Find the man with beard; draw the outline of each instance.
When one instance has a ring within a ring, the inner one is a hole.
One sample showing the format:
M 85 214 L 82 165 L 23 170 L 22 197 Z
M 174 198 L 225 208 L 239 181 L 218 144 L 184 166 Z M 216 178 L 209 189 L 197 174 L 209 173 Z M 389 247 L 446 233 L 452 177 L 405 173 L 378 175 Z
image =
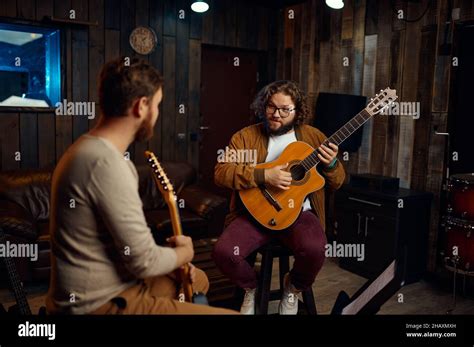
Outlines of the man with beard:
M 132 141 L 147 141 L 152 137 L 162 96 L 162 79 L 157 70 L 143 61 L 121 58 L 106 64 L 101 71 L 99 85 L 99 101 L 102 114 L 97 126 L 88 133 L 83 135 L 64 153 L 54 172 L 52 180 L 50 226 L 52 254 L 52 274 L 46 302 L 48 312 L 54 314 L 213 314 L 230 313 L 231 311 L 177 301 L 177 278 L 173 271 L 190 262 L 194 255 L 192 240 L 186 236 L 173 237 L 169 239 L 175 248 L 157 246 L 145 219 L 138 190 L 138 174 L 132 162 L 123 156 Z M 208 280 L 204 272 L 190 265 L 191 280 L 196 291 L 206 292 L 209 286 Z
M 220 270 L 236 284 L 245 290 L 245 295 L 241 310 L 242 314 L 254 314 L 257 277 L 255 272 L 246 259 L 254 251 L 276 238 L 294 253 L 294 265 L 290 273 L 285 274 L 283 295 L 279 307 L 279 314 L 296 314 L 298 310 L 298 292 L 311 287 L 324 262 L 326 239 L 325 235 L 324 188 L 309 195 L 304 202 L 301 214 L 293 225 L 286 230 L 276 232 L 264 228 L 253 221 L 236 195 L 236 191 L 255 187 L 265 184 L 281 189 L 288 190 L 292 180 L 291 174 L 285 170 L 288 164 L 282 165 L 269 169 L 258 169 L 247 163 L 219 163 L 215 166 L 215 183 L 220 186 L 229 188 L 234 191 L 231 199 L 230 212 L 226 218 L 226 227 L 215 246 L 213 253 L 213 257 Z M 257 150 L 258 163 L 274 161 L 290 143 L 299 140 L 317 148 L 328 138 L 316 128 L 303 124 L 309 113 L 305 95 L 293 81 L 276 81 L 263 88 L 258 94 L 251 107 L 261 122 L 242 129 L 232 136 L 229 148 L 236 150 Z M 337 159 L 338 147 L 330 142 L 329 146 L 321 145 L 318 156 L 321 163 L 318 167 L 326 179 L 326 188 L 337 189 L 344 183 L 345 173 L 342 165 Z

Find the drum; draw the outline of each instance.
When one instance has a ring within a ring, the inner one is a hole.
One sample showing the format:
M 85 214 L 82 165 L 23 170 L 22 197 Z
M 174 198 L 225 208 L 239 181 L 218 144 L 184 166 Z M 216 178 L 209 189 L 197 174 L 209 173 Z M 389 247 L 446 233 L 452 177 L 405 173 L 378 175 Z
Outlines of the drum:
M 447 217 L 445 221 L 445 226 L 447 234 L 447 242 L 446 255 L 452 262 L 457 259 L 457 268 L 468 271 L 474 270 L 474 222 L 464 220 L 452 217 Z
M 449 194 L 448 207 L 448 213 L 453 216 L 474 221 L 474 173 L 470 174 L 457 174 L 453 175 L 449 178 L 448 189 Z

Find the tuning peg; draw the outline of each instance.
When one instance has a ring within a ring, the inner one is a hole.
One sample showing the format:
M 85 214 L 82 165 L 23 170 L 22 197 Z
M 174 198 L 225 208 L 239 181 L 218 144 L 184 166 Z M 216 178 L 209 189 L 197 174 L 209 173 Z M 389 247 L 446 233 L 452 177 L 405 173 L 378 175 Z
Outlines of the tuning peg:
M 167 186 L 164 186 L 163 189 L 166 190 L 168 189 Z

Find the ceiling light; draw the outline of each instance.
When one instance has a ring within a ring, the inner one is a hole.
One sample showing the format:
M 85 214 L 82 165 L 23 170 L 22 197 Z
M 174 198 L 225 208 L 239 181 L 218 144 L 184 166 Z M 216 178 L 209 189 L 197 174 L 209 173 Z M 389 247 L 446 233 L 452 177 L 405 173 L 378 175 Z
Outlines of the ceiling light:
M 340 9 L 344 7 L 344 4 L 343 0 L 326 0 L 326 5 L 334 9 Z
M 204 1 L 196 1 L 192 3 L 191 8 L 194 12 L 202 13 L 205 12 L 209 9 L 209 5 Z

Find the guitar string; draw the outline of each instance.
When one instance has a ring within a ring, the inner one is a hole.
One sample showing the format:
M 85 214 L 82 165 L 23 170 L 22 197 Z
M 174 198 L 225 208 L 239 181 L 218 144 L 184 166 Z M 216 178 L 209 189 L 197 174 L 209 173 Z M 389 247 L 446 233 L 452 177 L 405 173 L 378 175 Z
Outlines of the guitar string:
M 16 266 L 11 258 L 5 256 L 4 263 L 9 275 L 9 281 L 12 288 L 15 299 L 19 308 L 22 313 L 27 314 L 31 314 L 30 308 L 26 298 L 26 294 L 18 274 L 17 271 Z M 0 241 L 5 244 L 6 242 L 6 237 L 3 235 L 0 236 Z
M 324 145 L 328 145 L 328 142 L 334 143 L 338 146 L 356 131 L 366 122 L 373 116 L 364 109 L 355 116 L 338 130 L 330 137 L 323 142 Z M 316 150 L 309 155 L 299 163 L 305 168 L 305 173 L 311 169 L 315 166 L 320 162 L 319 158 L 317 157 L 318 151 Z M 349 133 L 347 134 L 343 131 L 345 130 Z M 348 127 L 351 126 L 352 130 Z M 360 119 L 357 118 L 360 117 Z

